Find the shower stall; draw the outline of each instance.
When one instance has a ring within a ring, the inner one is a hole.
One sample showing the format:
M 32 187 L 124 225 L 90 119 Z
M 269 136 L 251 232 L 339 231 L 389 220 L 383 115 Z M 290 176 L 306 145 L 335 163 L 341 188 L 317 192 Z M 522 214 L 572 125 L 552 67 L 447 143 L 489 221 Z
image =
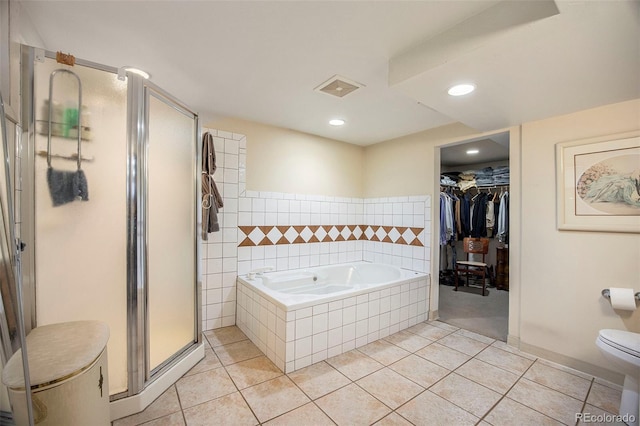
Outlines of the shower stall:
M 73 66 L 58 63 L 54 52 L 22 46 L 22 115 L 25 128 L 21 161 L 20 238 L 26 244 L 22 259 L 26 304 L 30 306 L 27 328 L 68 321 L 99 320 L 109 324 L 108 361 L 112 419 L 140 411 L 202 358 L 198 224 L 199 219 L 199 117 L 185 105 L 147 79 L 125 70 L 76 59 Z M 59 201 L 61 196 L 55 176 L 78 176 L 80 170 L 86 183 L 82 198 Z

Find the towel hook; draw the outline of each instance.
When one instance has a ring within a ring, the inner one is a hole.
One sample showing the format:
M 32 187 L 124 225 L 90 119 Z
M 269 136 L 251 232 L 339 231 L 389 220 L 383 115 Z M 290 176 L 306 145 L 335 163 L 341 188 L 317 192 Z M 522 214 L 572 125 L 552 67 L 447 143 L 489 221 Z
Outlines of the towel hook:
M 77 141 L 77 167 L 79 171 L 81 168 L 81 143 L 82 123 L 81 119 L 82 103 L 82 90 L 81 81 L 78 75 L 71 71 L 64 69 L 57 69 L 52 72 L 50 76 L 49 93 L 49 110 L 48 123 L 47 162 L 48 167 L 51 167 L 51 159 L 52 157 L 51 152 L 52 132 L 53 88 L 54 76 L 59 73 L 66 73 L 75 77 L 78 83 L 78 113 L 77 118 L 78 122 Z

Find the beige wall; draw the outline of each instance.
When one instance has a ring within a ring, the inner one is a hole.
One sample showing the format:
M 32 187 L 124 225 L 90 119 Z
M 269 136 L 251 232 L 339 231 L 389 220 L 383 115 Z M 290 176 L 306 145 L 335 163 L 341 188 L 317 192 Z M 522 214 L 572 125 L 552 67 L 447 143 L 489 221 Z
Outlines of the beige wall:
M 248 121 L 233 119 L 223 119 L 210 123 L 209 127 L 241 134 L 247 136 L 247 177 L 247 190 L 348 197 L 363 197 L 363 147 L 290 130 Z
M 471 138 L 477 135 L 474 130 L 458 123 L 437 128 L 406 136 L 366 147 L 364 155 L 364 197 L 375 197 L 433 194 L 434 183 L 439 171 L 434 169 L 434 146 L 450 143 L 465 138 Z
M 632 287 L 640 292 L 640 239 L 638 235 L 594 232 L 557 231 L 556 226 L 555 143 L 626 132 L 640 129 L 640 99 L 525 124 L 511 130 L 510 160 L 511 172 L 510 312 L 509 341 L 528 351 L 579 369 L 614 380 L 621 377 L 599 369 L 605 363 L 594 343 L 599 329 L 614 328 L 640 332 L 640 309 L 631 314 L 613 311 L 610 305 L 600 294 L 602 289 L 612 286 Z M 374 197 L 391 195 L 436 194 L 438 181 L 439 147 L 479 136 L 470 129 L 458 124 L 451 125 L 367 147 L 365 151 L 365 196 Z M 432 247 L 436 247 L 438 205 L 432 207 Z M 431 310 L 437 310 L 437 286 L 433 287 Z M 438 265 L 436 249 L 432 253 L 432 269 Z
M 640 99 L 529 123 L 510 129 L 511 205 L 509 342 L 533 353 L 612 380 L 620 380 L 619 376 L 601 368 L 605 363 L 594 343 L 599 329 L 614 328 L 640 332 L 640 309 L 631 314 L 613 311 L 610 305 L 600 294 L 601 289 L 613 286 L 633 287 L 640 292 L 640 239 L 638 234 L 562 231 L 556 230 L 555 143 L 640 130 Z M 215 122 L 215 127 L 247 135 L 248 151 L 247 189 L 342 196 L 376 197 L 436 194 L 438 189 L 440 147 L 500 131 L 481 134 L 460 124 L 449 125 L 373 145 L 363 148 L 282 129 L 240 121 Z M 432 247 L 436 247 L 438 206 L 435 202 L 432 209 Z M 439 287 L 433 285 L 430 310 L 437 312 Z M 431 250 L 432 276 L 437 276 L 438 250 Z
M 613 328 L 640 332 L 640 308 L 632 314 L 614 311 L 600 293 L 604 287 L 631 287 L 640 292 L 640 238 L 639 234 L 563 231 L 556 230 L 555 192 L 555 143 L 621 133 L 640 129 L 640 100 L 635 100 L 522 125 L 522 237 L 521 314 L 520 339 L 523 344 L 558 353 L 576 360 L 602 366 L 604 361 L 594 344 L 599 328 Z

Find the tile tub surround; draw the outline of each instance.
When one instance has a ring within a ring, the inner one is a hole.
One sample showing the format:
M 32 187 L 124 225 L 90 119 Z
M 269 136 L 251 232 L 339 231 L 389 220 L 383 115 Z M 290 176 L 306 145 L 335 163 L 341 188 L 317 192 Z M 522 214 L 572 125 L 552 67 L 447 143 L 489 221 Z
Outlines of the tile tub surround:
M 219 214 L 220 232 L 209 234 L 209 240 L 201 242 L 202 308 L 202 328 L 206 331 L 236 324 L 236 277 L 259 267 L 273 266 L 277 271 L 365 260 L 372 262 L 389 264 L 420 272 L 428 272 L 430 267 L 430 226 L 431 200 L 429 196 L 394 197 L 370 199 L 250 191 L 246 189 L 246 166 L 247 140 L 244 135 L 203 127 L 202 133 L 209 131 L 213 136 L 217 168 L 214 178 L 224 200 L 224 205 Z M 249 236 L 243 232 L 244 226 L 267 230 L 265 237 L 274 229 L 270 236 L 281 244 L 259 245 L 263 238 L 253 246 L 242 244 Z M 297 229 L 302 241 L 293 238 L 287 245 L 281 239 Z M 312 228 L 317 242 L 308 235 Z
M 316 305 L 299 308 L 289 308 L 239 278 L 237 284 L 237 325 L 262 352 L 283 372 L 289 373 L 386 337 L 424 321 L 428 313 L 429 276 L 421 275 L 400 283 L 370 289 L 365 293 L 350 295 L 327 301 L 318 301 Z
M 370 199 L 336 197 L 266 192 L 245 191 L 238 200 L 238 274 L 243 275 L 254 269 L 270 266 L 277 270 L 286 270 L 365 260 L 377 263 L 384 263 L 420 272 L 428 272 L 430 265 L 430 221 L 431 205 L 429 196 L 394 197 Z
M 238 201 L 239 193 L 244 191 L 244 175 L 246 159 L 246 139 L 243 135 L 206 128 L 202 128 L 202 134 L 208 131 L 212 134 L 215 147 L 217 168 L 214 174 L 214 179 L 224 201 L 224 206 L 220 211 L 218 217 L 221 231 L 209 234 L 208 240 L 201 243 L 202 305 L 202 329 L 207 330 L 234 325 L 236 314 L 236 281 L 238 265 Z

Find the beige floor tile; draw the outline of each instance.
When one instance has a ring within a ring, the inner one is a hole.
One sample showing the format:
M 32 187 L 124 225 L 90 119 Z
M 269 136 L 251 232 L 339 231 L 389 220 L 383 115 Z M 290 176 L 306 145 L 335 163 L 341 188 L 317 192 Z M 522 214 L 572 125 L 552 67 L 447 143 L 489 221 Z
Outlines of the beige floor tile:
M 313 403 L 308 403 L 296 409 L 271 420 L 263 424 L 270 426 L 298 426 L 302 425 L 325 426 L 333 426 L 334 422 Z
M 611 413 L 589 404 L 586 404 L 579 422 L 578 423 L 579 426 L 585 425 L 606 426 L 625 426 L 628 425 L 621 420 L 623 419 L 618 419 L 616 414 Z M 598 421 L 601 419 L 603 421 Z
M 410 332 L 406 330 L 404 330 L 384 338 L 385 340 L 398 346 L 412 353 L 430 344 L 432 341 L 421 336 Z
M 551 361 L 542 358 L 538 358 L 537 362 L 548 366 L 565 372 L 582 378 L 590 381 L 595 378 L 591 375 L 585 373 L 563 365 L 555 363 Z M 607 382 L 604 381 L 601 383 L 607 385 Z M 614 386 L 609 386 L 614 388 L 617 386 L 612 384 Z M 596 383 L 598 380 L 596 377 Z
M 353 350 L 328 359 L 325 361 L 328 363 L 350 379 L 354 381 L 359 379 L 366 375 L 367 375 L 384 367 L 383 365 L 357 350 Z
M 409 332 L 413 334 L 417 334 L 421 331 L 426 329 L 430 329 L 433 325 L 430 325 L 425 322 L 421 322 L 403 330 Z
M 388 415 L 379 421 L 374 424 L 377 426 L 412 426 L 412 423 L 411 423 L 398 414 L 393 412 Z
M 415 352 L 415 354 L 452 371 L 472 358 L 471 357 L 463 353 L 439 344 L 437 342 Z
M 517 355 L 492 346 L 491 345 L 477 355 L 476 358 L 500 368 L 504 369 L 518 375 L 522 374 L 530 367 L 533 362 L 532 360 Z
M 474 356 L 487 347 L 488 345 L 485 343 L 459 335 L 451 334 L 438 340 L 438 343 L 466 354 L 470 356 Z
M 431 387 L 430 391 L 461 407 L 479 417 L 483 417 L 500 399 L 502 395 L 472 381 L 454 373 L 452 373 Z
M 460 328 L 437 320 L 435 321 L 430 321 L 426 323 L 446 330 L 454 332 L 460 329 Z
M 296 385 L 287 376 L 281 376 L 268 381 L 245 389 L 241 391 L 249 405 L 261 423 L 306 404 L 310 401 Z
M 541 363 L 537 362 L 527 371 L 524 377 L 530 380 L 548 387 L 573 397 L 582 401 L 586 399 L 589 389 L 591 385 L 591 381 L 568 373 Z
M 481 342 L 490 345 L 494 342 L 495 342 L 495 339 L 470 331 L 464 329 L 460 329 L 454 333 L 457 335 L 459 335 L 473 339 Z
M 205 357 L 197 364 L 186 373 L 187 376 L 199 373 L 205 371 L 221 367 L 222 365 L 217 356 L 212 349 L 210 349 L 207 344 L 205 348 Z
M 294 382 L 313 400 L 336 390 L 351 383 L 351 381 L 337 370 L 323 361 L 293 372 L 287 375 Z
M 587 399 L 587 403 L 600 408 L 611 413 L 618 414 L 621 398 L 621 391 L 598 383 L 593 383 Z
M 531 381 L 523 378 L 508 392 L 507 397 L 512 399 L 535 410 L 543 413 L 555 419 L 566 424 L 575 424 L 576 420 L 576 413 L 581 412 L 583 403 L 576 399 Z
M 384 340 L 378 340 L 358 348 L 358 350 L 384 365 L 388 365 L 397 361 L 409 355 L 409 352 L 391 343 Z
M 231 393 L 237 390 L 224 368 L 218 368 L 189 376 L 185 376 L 176 382 L 176 386 L 180 401 L 183 409 L 194 406 Z
M 429 387 L 448 374 L 450 371 L 418 356 L 414 355 L 409 356 L 389 366 L 389 368 L 418 384 L 425 388 Z
M 604 379 L 597 377 L 593 377 L 595 383 L 598 383 L 616 390 L 622 391 L 623 387 L 622 385 L 614 383 Z M 591 377 L 586 377 L 589 378 Z
M 254 416 L 239 392 L 236 392 L 217 399 L 189 408 L 184 410 L 184 415 L 189 426 L 242 425 L 257 425 L 258 421 Z
M 215 348 L 215 347 L 228 344 L 237 342 L 248 339 L 246 335 L 236 326 L 230 326 L 206 331 L 203 333 L 209 342 L 211 346 Z
M 562 425 L 562 423 L 508 398 L 504 398 L 484 419 L 494 426 L 511 426 L 515 425 L 526 426 L 549 426 Z
M 422 392 L 424 388 L 388 368 L 384 368 L 355 382 L 372 395 L 392 409 L 395 409 Z
M 437 395 L 427 390 L 397 410 L 400 415 L 416 425 L 426 426 L 457 425 L 455 426 L 474 425 L 479 419 L 471 414 Z
M 144 426 L 184 426 L 185 424 L 184 418 L 182 412 L 178 412 L 146 423 L 144 423 Z
M 262 356 L 230 365 L 226 367 L 228 373 L 236 385 L 240 390 L 261 383 L 279 376 L 283 374 L 266 356 Z
M 446 336 L 452 333 L 457 330 L 451 330 L 438 327 L 429 324 L 425 324 L 425 325 L 416 330 L 415 333 L 420 336 L 432 340 L 437 340 Z M 407 329 L 408 331 L 413 332 L 412 329 Z
M 492 346 L 496 348 L 501 349 L 506 351 L 534 361 L 538 358 L 537 357 L 522 351 L 512 346 L 511 346 L 504 342 L 497 340 L 490 346 Z
M 246 340 L 237 342 L 213 348 L 216 354 L 224 366 L 243 361 L 263 355 L 265 355 L 249 340 Z
M 468 362 L 454 371 L 460 375 L 485 386 L 499 393 L 504 394 L 514 385 L 520 376 L 491 365 L 477 359 L 473 359 Z
M 362 425 L 369 425 L 389 414 L 391 410 L 382 403 L 356 385 L 351 384 L 316 400 L 316 404 L 335 422 L 339 425 L 347 425 L 351 426 Z
M 134 415 L 117 420 L 113 422 L 113 426 L 133 426 L 169 415 L 181 411 L 180 402 L 179 402 L 175 386 L 171 386 L 143 411 Z

